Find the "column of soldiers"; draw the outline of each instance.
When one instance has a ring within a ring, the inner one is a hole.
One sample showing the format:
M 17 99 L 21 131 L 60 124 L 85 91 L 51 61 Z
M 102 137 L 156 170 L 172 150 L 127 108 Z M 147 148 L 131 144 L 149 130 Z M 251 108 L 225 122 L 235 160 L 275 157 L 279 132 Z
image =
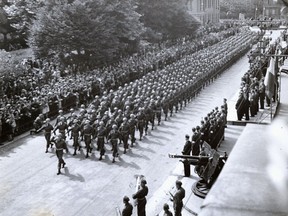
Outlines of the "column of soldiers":
M 123 143 L 123 153 L 125 154 L 129 148 L 135 144 L 135 131 L 139 129 L 139 139 L 141 140 L 148 132 L 148 128 L 154 129 L 155 125 L 155 119 L 160 126 L 163 112 L 166 120 L 175 113 L 182 109 L 199 91 L 206 82 L 205 77 L 214 72 L 215 68 L 221 67 L 221 61 L 226 62 L 230 55 L 235 55 L 235 50 L 231 48 L 235 45 L 239 46 L 244 41 L 251 39 L 251 35 L 244 33 L 227 39 L 218 44 L 213 55 L 207 50 L 200 50 L 197 55 L 191 55 L 190 58 L 185 58 L 161 70 L 148 74 L 142 78 L 118 88 L 117 91 L 104 91 L 102 97 L 96 96 L 92 103 L 87 107 L 82 104 L 78 113 L 71 110 L 68 118 L 64 117 L 62 112 L 60 111 L 53 129 L 54 134 L 58 130 L 64 140 L 68 139 L 66 135 L 68 132 L 72 140 L 73 138 L 74 155 L 81 149 L 80 142 L 84 141 L 86 149 L 86 157 L 89 157 L 92 152 L 94 142 L 97 142 L 97 149 L 99 152 L 99 160 L 102 160 L 106 152 L 104 144 L 110 142 L 113 153 L 113 163 L 118 155 L 118 147 Z M 222 55 L 223 50 L 225 50 L 226 55 Z M 214 126 L 215 122 L 208 122 Z M 243 50 L 246 47 L 242 45 Z M 231 45 L 227 47 L 227 43 Z

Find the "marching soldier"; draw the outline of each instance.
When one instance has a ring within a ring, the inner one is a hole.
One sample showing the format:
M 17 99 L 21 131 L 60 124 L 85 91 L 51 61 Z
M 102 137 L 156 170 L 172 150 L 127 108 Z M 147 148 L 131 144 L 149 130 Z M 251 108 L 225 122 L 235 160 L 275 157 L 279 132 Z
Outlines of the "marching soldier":
M 158 97 L 158 100 L 155 106 L 155 110 L 156 116 L 158 123 L 158 125 L 160 125 L 161 119 L 161 112 L 162 108 L 161 104 L 160 97 Z
M 50 145 L 51 143 L 51 148 L 52 148 L 51 139 L 51 132 L 53 131 L 53 127 L 50 123 L 50 119 L 48 117 L 44 122 L 44 126 L 37 131 L 39 132 L 44 129 L 44 134 L 46 142 L 46 149 L 45 153 L 48 153 L 48 149 Z
M 137 116 L 137 127 L 139 131 L 140 135 L 140 141 L 141 141 L 143 136 L 145 124 L 145 119 L 144 108 L 140 108 L 139 110 L 140 110 Z
M 113 158 L 112 163 L 116 162 L 115 161 L 115 158 L 119 155 L 118 152 L 118 139 L 120 139 L 120 134 L 118 130 L 117 131 L 117 126 L 115 123 L 112 127 L 112 130 L 110 132 L 108 136 L 108 140 L 112 141 L 111 142 L 113 154 Z
M 102 160 L 102 158 L 105 153 L 105 145 L 104 147 L 105 141 L 104 139 L 106 134 L 106 129 L 103 121 L 102 120 L 99 124 L 99 127 L 97 129 L 97 150 L 101 151 L 100 152 L 100 156 L 99 160 Z
M 63 159 L 63 151 L 65 148 L 67 154 L 68 152 L 68 150 L 67 145 L 65 141 L 62 137 L 62 134 L 58 134 L 58 136 L 56 138 L 55 143 L 56 149 L 56 153 L 58 160 L 58 170 L 57 175 L 61 174 L 61 164 L 63 169 L 66 164 L 65 161 Z
M 91 125 L 90 126 L 90 122 L 89 120 L 85 120 L 83 129 L 84 139 L 85 144 L 86 148 L 86 158 L 90 157 L 89 156 L 89 153 L 92 153 L 92 149 L 91 144 L 92 140 L 91 140 L 93 129 Z
M 124 117 L 123 120 L 123 122 L 120 127 L 119 130 L 121 134 L 121 137 L 123 141 L 124 145 L 124 153 L 125 155 L 128 148 L 129 131 L 130 130 L 129 125 L 127 120 L 128 119 Z
M 56 126 L 53 131 L 54 135 L 56 133 L 54 132 L 58 129 L 60 134 L 62 134 L 62 137 L 65 141 L 66 139 L 66 135 L 65 131 L 68 131 L 68 126 L 65 121 L 65 116 L 64 118 L 63 116 L 59 118 L 59 122 L 60 121 Z
M 65 122 L 66 122 L 66 119 L 64 115 L 63 110 L 59 110 L 59 114 L 56 119 L 56 121 L 54 127 L 61 121 L 63 121 L 63 117 Z
M 136 115 L 132 114 L 131 113 L 130 118 L 128 122 L 129 126 L 129 132 L 131 140 L 131 147 L 132 147 L 136 139 L 135 138 L 135 132 L 137 124 L 137 119 L 136 121 L 135 116 Z
M 73 138 L 73 143 L 74 151 L 73 156 L 75 156 L 76 155 L 77 147 L 79 152 L 81 147 L 79 143 L 79 134 L 81 129 L 77 119 L 74 119 L 72 127 L 67 131 L 70 132 L 71 130 L 71 135 Z
M 162 106 L 165 118 L 165 122 L 167 120 L 169 109 L 169 105 L 166 98 L 164 97 L 162 100 Z

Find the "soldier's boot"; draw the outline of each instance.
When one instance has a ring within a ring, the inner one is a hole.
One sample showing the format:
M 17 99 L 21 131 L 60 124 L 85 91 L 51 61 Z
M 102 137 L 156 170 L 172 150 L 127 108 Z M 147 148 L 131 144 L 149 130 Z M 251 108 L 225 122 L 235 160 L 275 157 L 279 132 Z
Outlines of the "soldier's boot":
M 91 147 L 89 147 L 89 152 L 92 153 L 93 148 Z
M 102 156 L 101 154 L 99 160 L 102 160 Z
M 79 150 L 80 152 L 81 147 L 79 144 L 78 152 Z
M 58 170 L 57 175 L 61 174 L 60 168 L 58 168 Z
M 113 157 L 112 163 L 115 163 L 115 157 Z
M 45 153 L 48 153 L 48 149 L 47 147 Z
M 125 155 L 127 151 L 125 147 L 124 152 Z
M 75 147 L 73 155 L 74 157 L 76 155 L 76 151 L 77 149 Z
M 86 158 L 90 157 L 89 156 L 88 151 L 86 154 Z
M 62 164 L 62 168 L 64 168 L 66 164 L 64 161 Z

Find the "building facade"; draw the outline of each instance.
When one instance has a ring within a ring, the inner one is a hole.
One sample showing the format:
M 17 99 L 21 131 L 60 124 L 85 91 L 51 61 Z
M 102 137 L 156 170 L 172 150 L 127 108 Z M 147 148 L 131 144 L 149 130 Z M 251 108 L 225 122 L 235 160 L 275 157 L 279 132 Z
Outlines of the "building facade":
M 279 19 L 283 18 L 281 12 L 282 10 L 283 12 L 284 4 L 283 5 L 282 1 L 268 0 L 262 0 L 263 6 L 263 17 L 270 17 L 274 19 Z
M 215 23 L 219 22 L 220 18 L 220 9 L 219 0 L 187 0 L 187 5 L 188 9 L 192 15 L 196 18 L 203 24 L 211 23 Z

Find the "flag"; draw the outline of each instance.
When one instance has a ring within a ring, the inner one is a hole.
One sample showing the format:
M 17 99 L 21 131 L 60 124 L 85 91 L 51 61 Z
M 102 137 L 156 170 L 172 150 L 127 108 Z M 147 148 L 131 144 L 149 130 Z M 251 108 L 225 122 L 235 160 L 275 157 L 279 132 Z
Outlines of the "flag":
M 265 89 L 266 95 L 271 99 L 274 94 L 274 90 L 275 76 L 275 60 L 272 56 L 270 59 L 269 67 L 267 69 L 264 82 L 266 88 Z

